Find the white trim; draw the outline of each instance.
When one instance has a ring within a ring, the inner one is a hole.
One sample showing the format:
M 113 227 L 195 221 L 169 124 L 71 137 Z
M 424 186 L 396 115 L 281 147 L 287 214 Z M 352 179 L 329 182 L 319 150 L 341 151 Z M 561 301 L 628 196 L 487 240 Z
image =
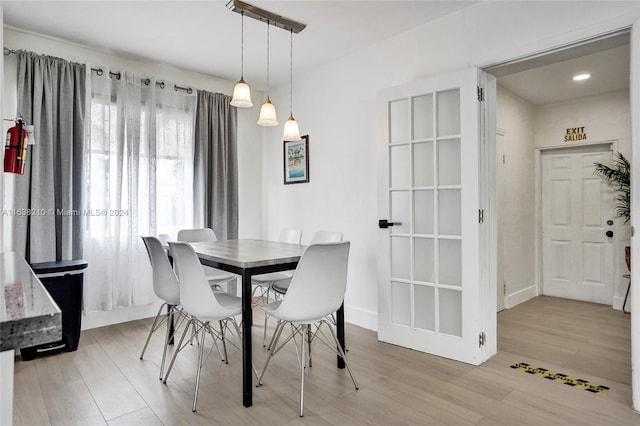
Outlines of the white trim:
M 568 149 L 584 147 L 588 147 L 600 145 L 611 145 L 610 150 L 614 151 L 618 151 L 618 139 L 610 139 L 612 140 L 597 141 L 593 141 L 576 144 L 553 145 L 551 146 L 538 147 L 534 148 L 537 151 L 541 151 L 561 149 Z
M 631 122 L 631 165 L 640 164 L 640 118 L 640 71 L 640 19 L 636 19 L 631 32 L 631 56 L 630 60 L 631 76 L 630 80 Z M 631 315 L 631 346 L 632 374 L 632 397 L 633 407 L 636 411 L 640 411 L 640 337 L 640 315 Z M 632 228 L 631 245 L 632 254 L 631 263 L 631 270 L 640 271 L 640 245 L 637 233 L 640 229 L 640 209 L 633 207 L 640 205 L 640 191 L 634 190 L 631 196 L 631 224 Z M 639 273 L 634 273 L 631 278 L 631 293 L 638 294 L 640 290 L 640 282 Z M 634 312 L 640 312 L 640 297 L 631 298 L 630 310 Z M 636 188 L 640 187 L 640 172 L 631 174 L 631 186 Z
M 147 318 L 154 317 L 157 313 L 162 302 L 159 301 L 152 304 L 125 308 L 121 308 L 109 311 L 95 311 L 87 313 L 82 317 L 82 324 L 81 329 L 86 330 L 131 321 Z
M 536 285 L 533 285 L 518 291 L 514 293 L 510 294 L 505 297 L 505 309 L 509 309 L 515 306 L 533 298 L 538 296 L 538 290 Z
M 478 67 L 482 69 L 489 68 L 498 65 L 558 51 L 566 48 L 570 48 L 576 44 L 583 41 L 594 40 L 604 36 L 630 28 L 638 17 L 630 14 L 614 18 L 555 36 L 549 38 L 534 40 L 529 43 L 522 44 L 512 49 L 491 54 L 477 61 Z
M 0 353 L 0 425 L 13 425 L 14 381 L 15 350 L 7 350 Z
M 378 327 L 378 316 L 377 312 L 370 311 L 359 308 L 349 306 L 345 306 L 345 322 L 359 326 L 369 330 L 377 331 Z M 347 341 L 348 344 L 348 338 Z
M 481 146 L 478 169 L 480 208 L 484 210 L 484 223 L 479 225 L 480 272 L 479 277 L 481 281 L 480 288 L 482 325 L 481 330 L 486 336 L 486 343 L 481 348 L 481 361 L 484 362 L 497 353 L 497 295 L 498 291 L 497 274 L 498 243 L 497 186 L 496 180 L 497 170 L 496 147 L 497 139 L 496 135 L 500 133 L 504 136 L 504 129 L 497 129 L 497 79 L 492 75 L 482 70 L 478 70 L 478 83 L 484 92 L 484 100 L 479 103 L 479 146 Z M 504 288 L 503 283 L 499 287 Z
M 618 310 L 621 311 L 623 307 L 624 300 L 624 296 L 615 296 L 613 299 L 613 303 L 612 307 L 614 310 Z M 626 312 L 630 312 L 631 297 L 631 293 L 628 300 L 627 301 Z

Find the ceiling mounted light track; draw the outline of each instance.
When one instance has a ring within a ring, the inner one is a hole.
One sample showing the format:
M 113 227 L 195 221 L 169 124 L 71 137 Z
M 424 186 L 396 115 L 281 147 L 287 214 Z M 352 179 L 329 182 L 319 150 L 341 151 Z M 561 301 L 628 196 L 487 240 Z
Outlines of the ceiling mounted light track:
M 306 25 L 282 16 L 257 7 L 239 0 L 232 0 L 227 3 L 226 7 L 230 10 L 237 13 L 243 14 L 248 17 L 258 20 L 277 27 L 297 34 L 307 27 Z

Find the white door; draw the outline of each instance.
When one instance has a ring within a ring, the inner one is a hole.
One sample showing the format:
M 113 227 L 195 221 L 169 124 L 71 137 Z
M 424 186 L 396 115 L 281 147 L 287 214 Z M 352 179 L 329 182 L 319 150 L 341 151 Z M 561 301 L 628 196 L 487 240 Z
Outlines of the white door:
M 479 261 L 479 103 L 477 99 L 477 69 L 469 69 L 378 92 L 378 143 L 380 163 L 379 180 L 379 217 L 394 225 L 379 230 L 378 329 L 379 340 L 477 365 L 481 363 L 481 281 Z
M 610 187 L 599 177 L 594 175 L 594 162 L 609 163 L 611 158 L 611 152 L 607 144 L 590 147 L 545 151 L 542 155 L 542 212 L 543 294 L 553 296 L 611 305 L 613 301 L 613 241 L 614 222 L 613 193 Z

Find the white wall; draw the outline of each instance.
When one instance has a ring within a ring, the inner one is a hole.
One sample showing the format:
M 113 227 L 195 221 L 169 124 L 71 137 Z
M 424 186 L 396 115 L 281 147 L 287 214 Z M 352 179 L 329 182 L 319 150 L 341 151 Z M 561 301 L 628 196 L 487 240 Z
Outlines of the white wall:
M 497 168 L 501 168 L 501 176 L 497 176 L 503 186 L 503 199 L 497 201 L 500 208 L 498 212 L 498 229 L 503 229 L 503 251 L 498 253 L 498 265 L 503 264 L 503 277 L 505 284 L 505 307 L 510 308 L 537 295 L 535 277 L 535 199 L 532 195 L 535 189 L 534 136 L 534 106 L 511 92 L 499 86 L 497 106 L 497 127 L 505 131 L 504 142 L 504 163 L 501 167 L 503 159 L 499 157 Z
M 602 141 L 618 140 L 617 150 L 623 153 L 626 157 L 630 157 L 630 102 L 629 91 L 625 90 L 586 98 L 540 106 L 535 108 L 535 148 L 578 146 L 584 143 L 592 143 Z M 584 126 L 587 133 L 587 140 L 581 141 L 564 142 L 566 128 Z
M 109 53 L 89 49 L 80 45 L 12 28 L 4 27 L 4 42 L 6 47 L 16 50 L 20 49 L 59 57 L 72 61 L 86 63 L 89 67 L 106 66 L 114 70 L 123 69 L 141 74 L 154 76 L 158 79 L 172 81 L 179 85 L 216 92 L 231 93 L 235 83 L 196 73 L 188 72 L 164 65 L 121 57 Z M 260 237 L 262 233 L 261 223 L 262 211 L 261 185 L 262 149 L 262 129 L 255 124 L 259 106 L 251 108 L 238 110 L 238 150 L 239 172 L 239 237 Z M 83 318 L 83 329 L 155 315 L 157 306 L 142 306 L 106 312 L 97 312 L 89 314 Z M 16 73 L 15 69 L 17 62 L 15 55 L 6 57 L 3 79 L 6 96 L 2 100 L 7 115 L 15 116 L 17 101 Z M 262 98 L 262 93 L 256 92 L 252 95 L 257 99 Z M 2 198 L 4 208 L 6 199 Z
M 0 352 L 0 425 L 11 425 L 13 417 L 14 367 L 14 362 L 15 350 Z M 3 223 L 0 219 L 0 252 L 4 251 L 3 244 Z M 3 199 L 4 173 L 0 173 L 0 200 Z M 0 99 L 4 99 L 3 85 L 0 80 Z M 3 12 L 2 3 L 0 3 L 0 23 L 3 23 Z M 4 54 L 0 58 L 0 72 L 3 68 Z M 3 112 L 3 105 L 0 101 L 0 117 L 4 117 Z M 0 31 L 0 46 L 3 46 L 3 35 Z M 0 157 L 4 165 L 4 148 Z
M 505 146 L 506 160 L 501 176 L 504 182 L 509 182 L 504 187 L 504 202 L 499 213 L 499 226 L 504 228 L 504 249 L 498 264 L 504 265 L 504 279 L 506 286 L 506 308 L 510 308 L 542 292 L 541 288 L 535 289 L 541 282 L 536 281 L 536 252 L 534 243 L 539 236 L 536 232 L 535 199 L 532 195 L 536 190 L 535 182 L 541 178 L 536 174 L 534 149 L 573 146 L 601 141 L 616 141 L 614 148 L 630 158 L 630 130 L 629 91 L 624 91 L 553 104 L 534 106 L 505 89 L 498 87 L 498 100 L 497 127 L 505 131 Z M 628 282 L 621 274 L 628 272 L 624 260 L 624 247 L 629 244 L 629 226 L 618 219 L 615 226 L 614 298 L 612 302 L 615 309 L 621 309 Z M 564 135 L 567 128 L 585 125 L 588 137 L 588 141 L 564 142 Z
M 622 91 L 577 100 L 540 106 L 535 109 L 535 148 L 577 146 L 588 143 L 615 141 L 613 149 L 620 152 L 630 159 L 631 144 L 630 133 L 631 128 L 630 101 L 629 91 Z M 630 245 L 630 225 L 618 218 L 615 222 L 614 231 L 614 279 L 615 277 L 613 308 L 621 309 L 629 280 L 621 278 L 628 271 L 624 258 L 624 247 Z M 564 142 L 564 136 L 567 128 L 579 127 L 584 126 L 588 139 L 584 141 Z
M 376 92 L 381 89 L 413 81 L 420 78 L 473 65 L 489 65 L 632 24 L 639 14 L 638 2 L 481 2 L 459 12 L 418 27 L 319 68 L 310 74 L 296 76 L 294 88 L 295 115 L 301 126 L 301 132 L 310 134 L 310 183 L 284 186 L 282 182 L 282 155 L 281 128 L 266 130 L 263 157 L 263 222 L 266 235 L 274 236 L 282 226 L 298 226 L 304 229 L 306 242 L 313 231 L 320 229 L 339 229 L 352 243 L 348 288 L 345 302 L 347 320 L 371 328 L 377 328 L 377 255 L 376 240 L 377 230 L 377 159 L 375 153 Z M 272 89 L 271 99 L 278 106 L 288 106 L 288 91 L 286 87 Z

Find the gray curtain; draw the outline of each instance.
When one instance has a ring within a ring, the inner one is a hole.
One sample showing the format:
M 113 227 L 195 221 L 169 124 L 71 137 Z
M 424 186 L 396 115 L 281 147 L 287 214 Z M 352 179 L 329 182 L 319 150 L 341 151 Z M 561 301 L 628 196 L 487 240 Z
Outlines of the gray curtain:
M 237 110 L 229 104 L 231 97 L 222 94 L 199 90 L 197 100 L 194 148 L 194 221 L 195 227 L 211 227 L 219 239 L 235 239 L 238 235 L 238 172 L 237 149 Z
M 86 98 L 85 65 L 66 61 L 62 59 L 23 51 L 18 51 L 18 110 L 27 124 L 33 124 L 36 144 L 29 147 L 24 175 L 15 175 L 14 207 L 18 209 L 34 209 L 40 214 L 15 217 L 12 229 L 13 248 L 21 253 L 31 262 L 78 259 L 83 257 L 82 237 L 83 227 L 83 197 L 85 133 L 85 107 Z

